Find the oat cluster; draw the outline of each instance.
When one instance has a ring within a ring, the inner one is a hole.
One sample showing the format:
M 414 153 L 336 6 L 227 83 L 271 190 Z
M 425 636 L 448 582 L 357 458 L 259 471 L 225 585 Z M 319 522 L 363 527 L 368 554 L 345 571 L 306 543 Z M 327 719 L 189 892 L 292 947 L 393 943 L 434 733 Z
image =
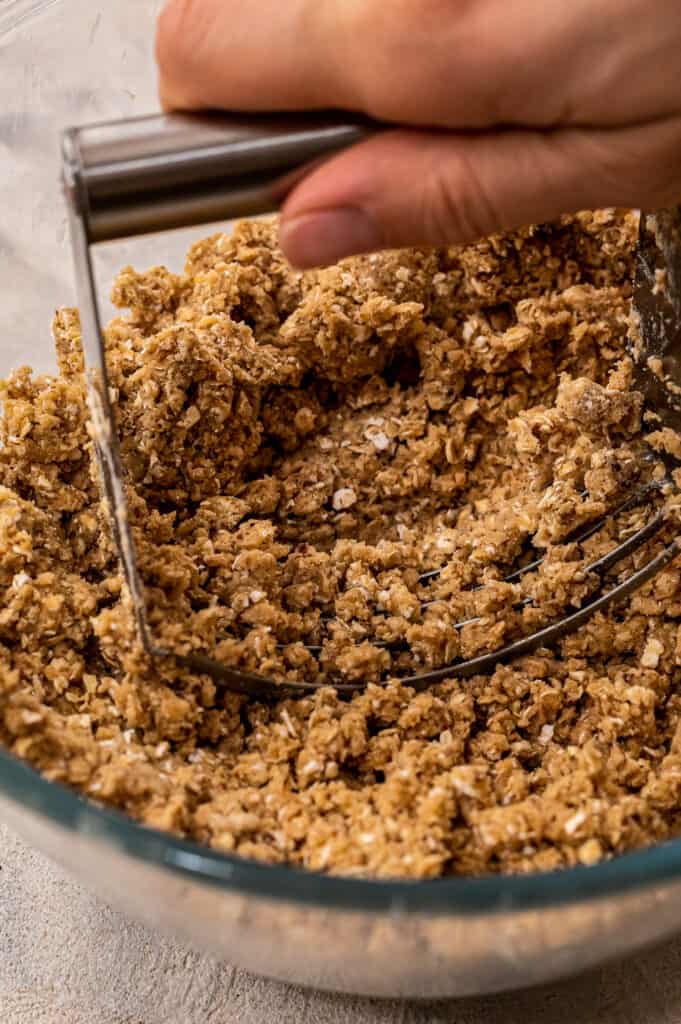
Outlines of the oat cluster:
M 394 252 L 352 259 L 320 272 L 294 273 L 277 248 L 275 221 L 247 222 L 192 246 L 184 272 L 122 270 L 112 299 L 124 312 L 107 327 L 106 340 L 133 526 L 155 634 L 179 651 L 202 650 L 243 668 L 320 684 L 316 696 L 264 705 L 218 689 L 209 678 L 141 658 L 100 499 L 88 428 L 77 312 L 60 309 L 53 323 L 60 375 L 36 377 L 23 367 L 3 383 L 0 461 L 0 740 L 47 775 L 152 825 L 240 855 L 341 874 L 409 877 L 538 870 L 594 861 L 677 833 L 681 790 L 681 701 L 676 687 L 681 661 L 681 575 L 674 564 L 638 593 L 555 646 L 473 679 L 452 679 L 416 694 L 407 677 L 501 645 L 576 606 L 599 584 L 588 565 L 648 513 L 635 506 L 581 544 L 574 537 L 629 493 L 652 468 L 641 456 L 641 405 L 626 347 L 637 218 L 622 211 L 599 211 L 448 250 Z M 365 682 L 364 692 L 342 700 L 333 688 L 336 682 Z M 511 570 L 540 556 L 539 569 L 505 581 Z

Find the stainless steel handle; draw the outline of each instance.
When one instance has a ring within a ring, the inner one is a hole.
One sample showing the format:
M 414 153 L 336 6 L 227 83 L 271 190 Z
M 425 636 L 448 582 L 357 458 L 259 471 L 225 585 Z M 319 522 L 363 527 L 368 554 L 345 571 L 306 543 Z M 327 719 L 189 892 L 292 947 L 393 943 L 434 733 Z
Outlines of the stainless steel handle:
M 278 207 L 305 165 L 372 135 L 381 126 L 369 120 L 332 114 L 275 115 L 167 114 L 69 129 L 63 135 L 64 182 L 70 199 L 82 216 L 89 243 L 271 211 Z

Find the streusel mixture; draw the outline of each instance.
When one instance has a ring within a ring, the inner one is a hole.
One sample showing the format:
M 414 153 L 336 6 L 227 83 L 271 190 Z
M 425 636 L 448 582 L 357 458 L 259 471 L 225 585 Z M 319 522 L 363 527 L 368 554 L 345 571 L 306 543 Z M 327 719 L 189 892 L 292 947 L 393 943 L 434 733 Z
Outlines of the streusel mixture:
M 240 855 L 342 874 L 425 877 L 447 874 L 532 871 L 595 861 L 679 832 L 681 801 L 681 575 L 674 564 L 639 592 L 560 643 L 481 677 L 449 680 L 417 694 L 407 676 L 497 647 L 578 605 L 599 585 L 588 565 L 649 513 L 635 506 L 580 544 L 575 536 L 623 499 L 652 469 L 641 457 L 641 409 L 626 345 L 637 220 L 632 213 L 601 211 L 447 250 L 390 252 L 303 274 L 292 271 L 277 248 L 275 221 L 247 222 L 192 246 L 184 272 L 122 270 L 112 299 L 125 312 L 107 327 L 107 348 L 133 522 L 154 632 L 177 651 L 204 650 L 231 664 L 275 676 L 319 682 L 315 696 L 266 705 L 229 693 L 169 662 L 148 664 L 140 653 L 100 499 L 88 430 L 77 312 L 61 309 L 53 321 L 60 376 L 35 377 L 24 367 L 3 384 L 0 462 L 0 740 L 47 775 L 146 823 Z M 334 682 L 366 683 L 351 700 L 338 697 Z M 543 555 L 539 568 L 506 581 L 507 574 Z M 631 559 L 616 568 L 611 582 L 634 567 Z

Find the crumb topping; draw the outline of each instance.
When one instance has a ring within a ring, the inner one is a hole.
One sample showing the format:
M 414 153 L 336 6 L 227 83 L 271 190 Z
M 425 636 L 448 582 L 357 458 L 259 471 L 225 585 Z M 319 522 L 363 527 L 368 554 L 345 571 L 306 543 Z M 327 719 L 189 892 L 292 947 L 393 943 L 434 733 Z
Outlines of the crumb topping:
M 315 695 L 266 705 L 223 691 L 208 678 L 141 657 L 101 502 L 88 430 L 78 316 L 74 310 L 58 310 L 53 327 L 60 375 L 37 377 L 22 367 L 1 384 L 0 461 L 0 740 L 51 778 L 147 823 L 243 856 L 347 875 L 415 877 L 542 870 L 598 860 L 679 832 L 681 702 L 676 686 L 681 660 L 681 577 L 675 562 L 626 601 L 549 648 L 471 679 L 452 678 L 417 694 L 404 678 L 499 646 L 578 606 L 600 584 L 589 566 L 624 534 L 647 521 L 648 507 L 631 507 L 579 544 L 575 537 L 659 469 L 642 459 L 641 406 L 626 345 L 637 222 L 633 213 L 607 209 L 442 251 L 407 250 L 351 259 L 326 270 L 296 274 L 278 251 L 276 221 L 248 221 L 191 247 L 184 272 L 122 270 L 111 293 L 122 312 L 106 328 L 106 342 L 134 533 L 154 632 L 177 651 L 205 650 L 233 665 L 281 678 L 316 680 Z M 609 575 L 613 583 L 649 556 L 653 541 Z M 659 450 L 678 454 L 679 438 L 666 429 L 652 439 Z M 351 680 L 367 684 L 355 697 L 340 700 L 333 683 Z M 539 569 L 505 578 L 539 556 Z

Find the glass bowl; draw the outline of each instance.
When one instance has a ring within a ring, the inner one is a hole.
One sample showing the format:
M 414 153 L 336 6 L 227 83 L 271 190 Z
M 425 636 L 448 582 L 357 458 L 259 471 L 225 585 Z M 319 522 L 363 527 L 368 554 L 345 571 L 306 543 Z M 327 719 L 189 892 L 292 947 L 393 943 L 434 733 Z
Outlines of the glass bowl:
M 593 866 L 531 876 L 396 882 L 343 879 L 237 859 L 149 829 L 42 778 L 29 767 L 0 750 L 0 817 L 20 836 L 55 860 L 117 908 L 252 971 L 317 987 L 374 995 L 438 997 L 479 993 L 535 983 L 578 970 L 665 936 L 681 922 L 681 840 Z M 148 0 L 121 0 L 107 4 L 84 0 L 3 0 L 0 9 L 0 144 L 2 292 L 0 306 L 1 374 L 24 362 L 41 371 L 54 369 L 49 324 L 55 306 L 73 302 L 71 261 L 59 181 L 58 133 L 67 125 L 156 110 L 152 48 L 154 20 L 159 4 Z M 133 260 L 140 266 L 160 260 L 177 267 L 188 241 L 206 228 L 104 248 L 97 259 L 102 296 L 115 268 Z

